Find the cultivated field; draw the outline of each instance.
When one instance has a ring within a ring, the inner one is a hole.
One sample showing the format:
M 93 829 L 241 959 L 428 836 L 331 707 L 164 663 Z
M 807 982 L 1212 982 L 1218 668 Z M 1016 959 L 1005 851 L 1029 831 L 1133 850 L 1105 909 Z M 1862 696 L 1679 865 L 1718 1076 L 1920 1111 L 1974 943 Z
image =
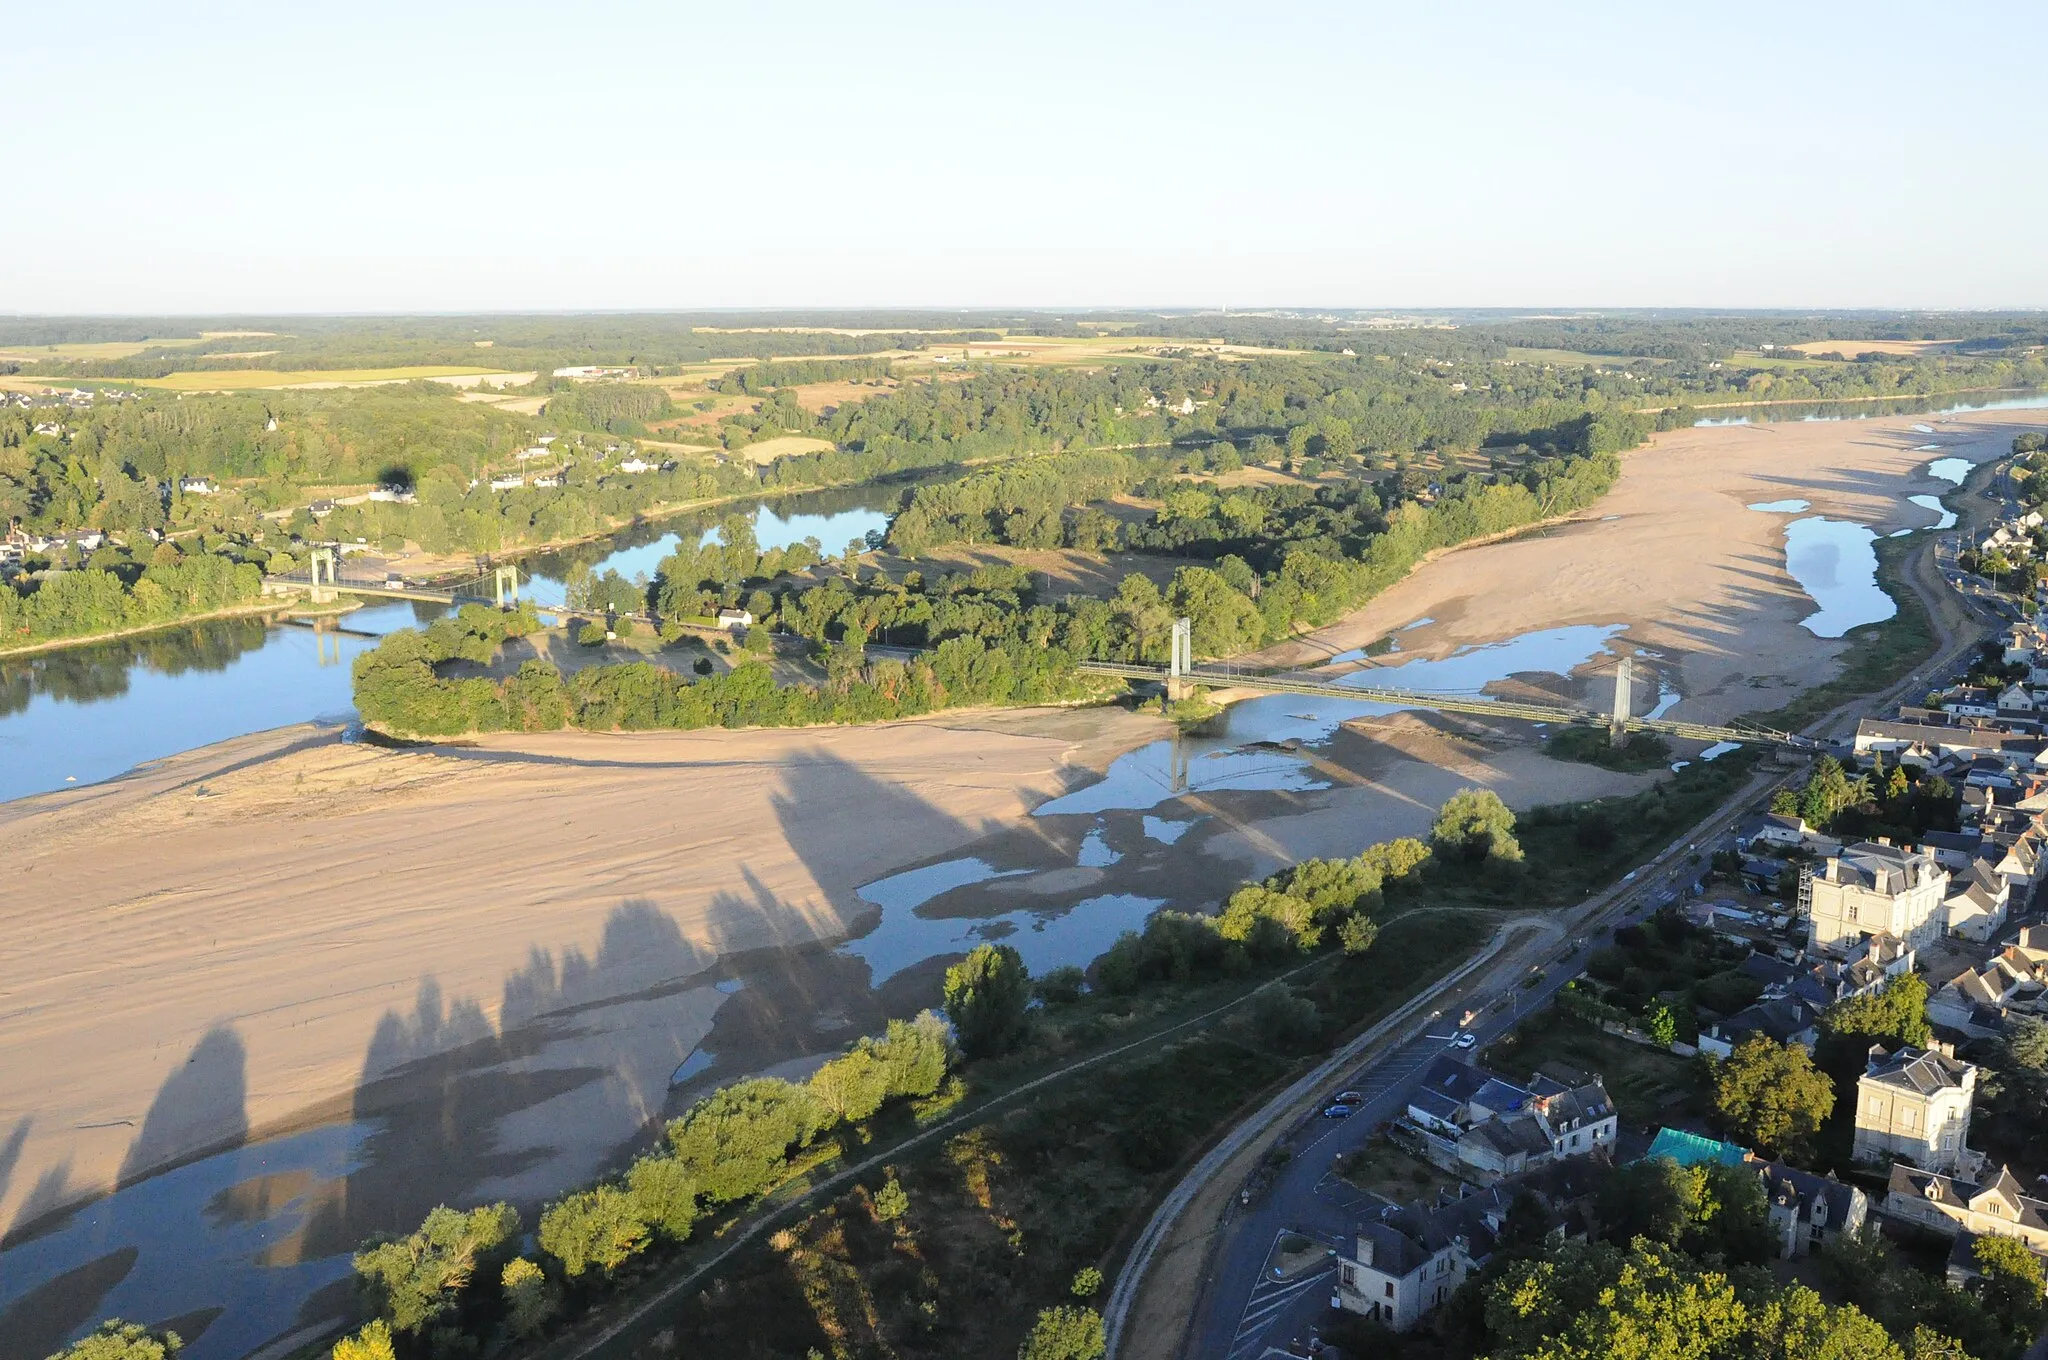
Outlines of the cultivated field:
M 748 460 L 758 465 L 765 465 L 783 457 L 801 454 L 828 451 L 835 447 L 832 441 L 814 437 L 787 435 L 749 444 L 741 451 Z
M 1830 356 L 1843 359 L 1854 359 L 1857 355 L 1868 352 L 1907 357 L 1953 349 L 1958 342 L 1947 340 L 1851 340 L 1812 341 L 1781 347 L 1792 349 L 1811 356 Z
M 512 383 L 522 376 L 529 382 L 533 375 L 516 375 L 486 368 L 439 366 L 415 366 L 365 369 L 284 371 L 256 369 L 178 372 L 159 378 L 135 380 L 135 385 L 172 391 L 201 392 L 288 388 L 313 388 L 373 385 L 427 379 L 469 378 L 474 379 L 499 378 Z

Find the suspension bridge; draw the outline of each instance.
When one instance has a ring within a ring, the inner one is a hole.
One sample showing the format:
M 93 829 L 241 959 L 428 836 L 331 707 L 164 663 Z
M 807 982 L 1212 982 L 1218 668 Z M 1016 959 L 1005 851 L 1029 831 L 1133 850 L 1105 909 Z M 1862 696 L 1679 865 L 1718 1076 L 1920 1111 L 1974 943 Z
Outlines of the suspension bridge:
M 1173 627 L 1168 665 L 1086 660 L 1078 665 L 1083 672 L 1163 684 L 1169 696 L 1179 698 L 1195 684 L 1305 695 L 1553 725 L 1604 728 L 1617 745 L 1633 733 L 1649 733 L 1699 742 L 1771 745 L 1800 750 L 1817 749 L 1817 743 L 1802 735 L 1747 724 L 1720 726 L 1633 714 L 1633 656 L 1621 657 L 1616 670 L 1613 707 L 1605 712 L 1575 705 L 1543 703 L 1471 693 L 1429 691 L 1353 683 L 1363 672 L 1328 678 L 1298 672 L 1266 673 L 1193 663 L 1191 620 L 1179 619 Z M 317 549 L 305 570 L 265 578 L 277 590 L 307 590 L 315 602 L 330 602 L 338 593 L 457 606 L 477 603 L 506 608 L 519 601 L 519 573 L 516 565 L 496 565 L 469 578 L 426 586 L 394 576 L 341 572 L 341 559 L 330 549 Z M 540 611 L 566 618 L 606 618 L 606 611 L 543 605 Z M 869 645 L 868 654 L 914 659 L 923 649 Z M 650 614 L 613 615 L 655 624 Z
M 508 564 L 485 568 L 472 577 L 423 584 L 389 573 L 349 572 L 331 548 L 316 548 L 305 569 L 265 577 L 266 590 L 272 593 L 306 592 L 314 603 L 329 603 L 340 594 L 459 607 L 466 604 L 483 604 L 501 608 L 515 607 L 520 601 L 521 573 L 516 565 Z M 627 618 L 652 625 L 657 621 L 648 613 L 633 614 L 535 602 L 536 611 L 566 618 L 592 619 Z
M 1605 728 L 1617 745 L 1630 734 L 1641 732 L 1710 743 L 1763 744 L 1802 750 L 1817 749 L 1818 743 L 1801 735 L 1748 724 L 1720 726 L 1633 714 L 1634 657 L 1623 655 L 1616 666 L 1613 706 L 1605 712 L 1578 706 L 1489 697 L 1481 693 L 1449 693 L 1350 683 L 1371 672 L 1353 672 L 1341 678 L 1288 673 L 1245 672 L 1226 666 L 1197 666 L 1192 662 L 1191 621 L 1182 618 L 1175 623 L 1168 665 L 1084 660 L 1078 668 L 1085 672 L 1162 683 L 1170 697 L 1179 697 L 1196 684 L 1297 694 L 1557 725 Z

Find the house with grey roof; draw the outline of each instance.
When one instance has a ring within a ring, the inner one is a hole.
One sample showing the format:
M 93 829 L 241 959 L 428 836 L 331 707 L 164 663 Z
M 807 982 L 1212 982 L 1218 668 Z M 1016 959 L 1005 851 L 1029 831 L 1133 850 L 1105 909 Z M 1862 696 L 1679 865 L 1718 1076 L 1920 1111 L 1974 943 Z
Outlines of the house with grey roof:
M 1885 1216 L 1952 1236 L 1961 1233 L 2014 1236 L 2036 1250 L 2048 1250 L 2048 1203 L 2025 1194 L 2020 1182 L 2004 1166 L 1977 1182 L 1896 1162 L 1892 1168 L 1883 1207 Z
M 1870 1048 L 1865 1071 L 1858 1079 L 1853 1154 L 1858 1161 L 1879 1164 L 1905 1158 L 1917 1166 L 1937 1170 L 1973 1167 L 1977 1157 L 1966 1148 L 1978 1068 L 1939 1050 L 1903 1046 L 1889 1053 L 1879 1044 Z
M 1379 1320 L 1391 1330 L 1406 1331 L 1451 1297 L 1462 1282 L 1490 1259 L 1517 1195 L 1526 1190 L 1551 1218 L 1567 1220 L 1553 1235 L 1584 1235 L 1568 1225 L 1573 1209 L 1591 1196 L 1597 1183 L 1586 1162 L 1563 1162 L 1454 1197 L 1440 1196 L 1434 1203 L 1387 1207 L 1359 1224 L 1346 1253 L 1340 1254 L 1336 1301 L 1342 1309 Z
M 1870 1202 L 1861 1189 L 1845 1184 L 1831 1175 L 1821 1176 L 1773 1161 L 1760 1166 L 1768 1214 L 1781 1259 L 1805 1257 L 1834 1237 L 1858 1232 L 1867 1220 Z
M 1723 1020 L 1713 1022 L 1697 1036 L 1700 1051 L 1722 1058 L 1730 1057 L 1735 1046 L 1750 1038 L 1760 1036 L 1780 1044 L 1793 1043 L 1811 1051 L 1818 1040 L 1819 1010 L 1807 1001 L 1789 995 L 1763 1000 Z
M 1864 941 L 1876 935 L 1891 935 L 1914 949 L 1925 949 L 1943 936 L 1942 906 L 1950 876 L 1931 855 L 1881 839 L 1854 844 L 1802 873 L 1798 896 L 1809 917 L 1808 952 L 1846 956 L 1862 952 Z

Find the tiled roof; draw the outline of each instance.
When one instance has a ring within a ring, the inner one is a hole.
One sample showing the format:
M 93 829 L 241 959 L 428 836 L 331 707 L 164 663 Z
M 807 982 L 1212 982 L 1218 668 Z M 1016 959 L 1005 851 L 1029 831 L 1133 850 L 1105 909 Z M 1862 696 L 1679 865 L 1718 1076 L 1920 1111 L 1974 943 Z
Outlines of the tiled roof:
M 1966 1074 L 1971 1070 L 1969 1065 L 1938 1052 L 1906 1046 L 1887 1054 L 1879 1051 L 1869 1060 L 1863 1080 L 1927 1095 L 1942 1089 L 1959 1089 Z

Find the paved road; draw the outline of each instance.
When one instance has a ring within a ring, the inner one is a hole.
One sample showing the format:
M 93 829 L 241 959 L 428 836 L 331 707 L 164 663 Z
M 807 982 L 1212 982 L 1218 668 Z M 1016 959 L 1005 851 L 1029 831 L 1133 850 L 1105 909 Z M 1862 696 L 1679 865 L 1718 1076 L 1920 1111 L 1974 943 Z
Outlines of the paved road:
M 1377 1202 L 1329 1174 L 1334 1157 L 1369 1142 L 1374 1129 L 1400 1112 L 1423 1071 L 1435 1058 L 1448 1054 L 1467 1061 L 1582 972 L 1590 953 L 1611 938 L 1612 927 L 1642 918 L 1698 872 L 1673 845 L 1655 874 L 1625 884 L 1614 905 L 1589 926 L 1583 947 L 1548 967 L 1540 985 L 1511 994 L 1509 1008 L 1489 1011 L 1473 1027 L 1479 1041 L 1470 1051 L 1453 1049 L 1448 1021 L 1374 1059 L 1329 1089 L 1357 1089 L 1366 1099 L 1360 1111 L 1345 1121 L 1312 1117 L 1278 1143 L 1293 1155 L 1269 1183 L 1242 1197 L 1222 1226 L 1183 1355 L 1201 1360 L 1251 1360 L 1302 1336 L 1330 1308 L 1335 1261 L 1322 1270 L 1282 1280 L 1272 1279 L 1266 1263 L 1282 1233 L 1301 1232 L 1338 1248 Z M 1935 599 L 1928 597 L 1929 615 L 1937 633 L 1936 658 L 1886 692 L 1844 704 L 1809 729 L 1823 733 L 1853 714 L 1884 706 L 1903 689 L 1938 679 L 1967 662 L 1967 643 L 1945 625 Z M 1684 855 L 1732 847 L 1732 818 L 1723 818 L 1713 831 L 1690 842 Z M 1968 588 L 1959 591 L 1969 615 L 1996 624 L 1996 606 Z M 1936 569 L 1945 565 L 1937 548 Z
M 1560 963 L 1547 967 L 1541 984 L 1509 993 L 1506 1007 L 1488 1011 L 1472 1027 L 1479 1040 L 1470 1051 L 1452 1048 L 1455 1017 L 1440 1017 L 1417 1036 L 1332 1084 L 1329 1091 L 1358 1090 L 1366 1100 L 1349 1119 L 1331 1120 L 1313 1114 L 1280 1142 L 1292 1155 L 1270 1184 L 1252 1192 L 1226 1221 L 1203 1293 L 1188 1355 L 1219 1360 L 1250 1360 L 1300 1335 L 1330 1307 L 1333 1267 L 1314 1277 L 1320 1285 L 1303 1289 L 1299 1278 L 1281 1284 L 1267 1277 L 1267 1259 L 1281 1234 L 1292 1231 L 1318 1238 L 1334 1249 L 1354 1231 L 1361 1213 L 1375 1212 L 1377 1202 L 1329 1174 L 1336 1156 L 1365 1146 L 1378 1126 L 1401 1112 L 1425 1069 L 1437 1058 L 1448 1054 L 1463 1062 L 1552 998 L 1565 982 L 1582 971 L 1588 955 L 1608 939 L 1603 931 Z M 1610 919 L 1616 924 L 1645 915 L 1658 892 L 1645 890 Z M 1660 876 L 1644 886 L 1660 891 L 1670 880 Z M 1670 877 L 1685 878 L 1695 871 L 1681 865 Z

